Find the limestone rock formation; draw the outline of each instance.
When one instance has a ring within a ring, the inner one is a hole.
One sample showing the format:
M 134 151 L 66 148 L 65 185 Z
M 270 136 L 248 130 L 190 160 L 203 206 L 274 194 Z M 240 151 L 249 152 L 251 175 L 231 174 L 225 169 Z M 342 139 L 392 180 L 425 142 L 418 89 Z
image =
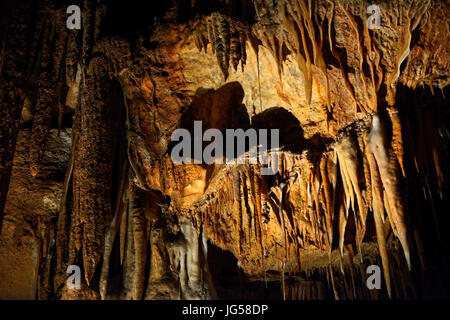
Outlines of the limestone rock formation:
M 219 299 L 223 298 L 330 299 L 417 299 L 450 297 L 450 281 L 443 273 L 450 267 L 448 226 L 450 116 L 446 101 L 450 82 L 449 65 L 450 58 L 449 1 L 430 0 L 379 1 L 374 17 L 367 0 L 175 0 L 158 6 L 141 1 L 26 1 L 10 0 L 0 11 L 0 299 Z M 266 150 L 275 175 L 263 175 L 265 163 L 252 161 L 252 150 L 245 147 L 239 157 L 246 161 L 204 163 L 193 154 L 181 165 L 170 156 L 176 145 L 171 136 L 179 128 L 196 137 L 196 121 L 202 121 L 202 129 L 225 134 L 227 129 L 280 130 L 279 148 Z M 367 289 L 367 266 L 378 265 L 384 274 L 382 290 Z M 66 24 L 68 6 L 75 4 L 81 8 L 81 28 L 70 30 Z M 68 286 L 66 269 L 73 264 L 81 269 L 80 289 Z M 374 29 L 372 18 L 380 23 Z

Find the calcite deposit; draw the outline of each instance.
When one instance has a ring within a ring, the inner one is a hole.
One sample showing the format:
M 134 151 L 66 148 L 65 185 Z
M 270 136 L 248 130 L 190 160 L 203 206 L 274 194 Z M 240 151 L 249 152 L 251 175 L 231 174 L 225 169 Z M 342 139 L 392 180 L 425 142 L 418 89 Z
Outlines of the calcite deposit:
M 450 50 L 449 1 L 429 0 L 368 1 L 364 0 L 177 0 L 158 5 L 144 1 L 93 1 L 10 0 L 1 5 L 0 35 L 0 299 L 413 299 L 450 297 L 448 237 L 450 116 L 448 107 Z M 181 165 L 172 159 L 174 130 L 185 129 L 194 136 L 194 121 L 201 121 L 204 129 L 279 130 L 279 148 L 267 150 L 276 175 L 263 175 L 264 163 L 247 161 L 252 151 L 244 148 L 245 163 L 220 161 L 208 165 L 193 158 Z M 381 267 L 382 288 L 370 291 L 366 283 L 370 265 Z M 69 5 L 80 7 L 81 29 L 68 29 Z M 68 266 L 78 266 L 81 273 L 79 289 L 67 285 Z

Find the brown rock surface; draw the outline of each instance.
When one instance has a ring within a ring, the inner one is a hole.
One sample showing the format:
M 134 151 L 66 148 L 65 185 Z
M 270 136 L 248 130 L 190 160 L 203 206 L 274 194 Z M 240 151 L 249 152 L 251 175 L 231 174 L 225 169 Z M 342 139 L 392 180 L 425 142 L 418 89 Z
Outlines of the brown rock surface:
M 449 58 L 448 2 L 412 0 L 380 2 L 381 28 L 370 30 L 367 25 L 369 0 L 297 0 L 179 1 L 162 8 L 145 9 L 138 3 L 84 1 L 82 30 L 67 31 L 63 22 L 65 6 L 43 1 L 36 5 L 39 18 L 27 19 L 33 9 L 14 0 L 1 14 L 0 79 L 0 298 L 79 299 L 180 299 L 239 298 L 242 291 L 255 298 L 330 299 L 409 298 L 448 297 L 450 284 L 434 270 L 446 270 L 450 263 L 445 249 L 450 240 L 444 231 L 448 221 L 448 150 L 450 119 L 448 110 Z M 189 163 L 180 165 L 171 161 L 172 133 L 179 127 L 193 132 L 194 121 L 202 121 L 203 129 L 280 129 L 280 150 L 269 151 L 279 159 L 277 175 L 261 175 L 262 164 Z M 387 288 L 376 295 L 365 287 L 365 268 L 372 263 L 383 267 Z M 79 291 L 70 290 L 65 284 L 67 266 L 79 265 L 83 274 Z M 442 283 L 441 288 L 430 290 L 431 283 Z

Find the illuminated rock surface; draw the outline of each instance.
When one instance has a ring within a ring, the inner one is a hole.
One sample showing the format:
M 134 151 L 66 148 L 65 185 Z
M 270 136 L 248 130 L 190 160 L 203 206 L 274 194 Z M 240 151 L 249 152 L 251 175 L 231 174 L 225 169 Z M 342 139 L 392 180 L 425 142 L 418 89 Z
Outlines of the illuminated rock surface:
M 449 95 L 449 3 L 442 0 L 380 1 L 381 27 L 370 31 L 366 24 L 368 1 L 246 0 L 178 0 L 164 8 L 144 8 L 141 1 L 83 1 L 81 30 L 66 29 L 66 6 L 42 0 L 34 9 L 28 2 L 14 1 L 1 11 L 0 96 L 0 299 L 212 299 L 216 298 L 333 299 L 403 299 L 449 297 L 448 212 L 449 139 L 450 117 L 446 99 Z M 175 164 L 171 158 L 171 133 L 179 127 L 192 131 L 194 120 L 202 121 L 203 129 L 280 129 L 279 169 L 275 176 L 261 175 L 261 164 Z M 374 263 L 382 268 L 383 290 L 368 290 L 366 268 Z M 71 290 L 65 285 L 68 265 L 81 267 L 81 290 Z

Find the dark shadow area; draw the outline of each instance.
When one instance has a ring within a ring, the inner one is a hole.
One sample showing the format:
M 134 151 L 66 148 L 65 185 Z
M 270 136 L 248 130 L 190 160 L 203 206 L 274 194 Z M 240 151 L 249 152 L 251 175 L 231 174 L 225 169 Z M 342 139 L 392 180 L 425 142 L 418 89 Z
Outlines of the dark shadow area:
M 267 144 L 269 150 L 272 145 L 271 140 L 270 129 L 279 129 L 279 147 L 284 150 L 299 153 L 310 143 L 304 137 L 300 123 L 291 112 L 281 107 L 275 107 L 268 109 L 261 113 L 252 117 L 251 123 L 246 107 L 242 102 L 244 95 L 244 91 L 240 83 L 236 82 L 231 82 L 226 84 L 217 90 L 200 88 L 197 91 L 192 103 L 183 114 L 180 123 L 179 127 L 186 129 L 190 132 L 192 138 L 191 149 L 191 155 L 194 159 L 194 143 L 202 143 L 202 150 L 212 142 L 202 142 L 202 137 L 195 137 L 194 132 L 194 121 L 202 121 L 202 132 L 204 133 L 207 129 L 214 128 L 222 131 L 224 149 L 227 144 L 226 129 L 241 129 L 245 131 L 251 128 L 256 129 L 257 136 L 260 129 L 268 129 Z M 173 141 L 169 143 L 168 152 L 170 154 L 173 148 L 178 142 Z M 237 140 L 235 137 L 235 158 L 241 156 L 237 149 Z M 246 139 L 245 153 L 250 149 L 249 138 Z
M 447 178 L 450 173 L 450 110 L 448 106 L 449 88 L 440 89 L 435 86 L 432 91 L 429 87 L 418 87 L 413 90 L 402 85 L 398 85 L 396 99 L 399 110 L 399 116 L 402 124 L 403 146 L 405 153 L 404 164 L 406 177 L 399 180 L 405 195 L 405 202 L 408 213 L 409 223 L 411 232 L 409 236 L 412 246 L 411 263 L 419 267 L 412 271 L 411 276 L 419 286 L 411 296 L 420 299 L 437 299 L 448 298 L 450 294 L 450 277 L 448 273 L 450 266 L 450 260 L 448 254 L 450 250 L 450 238 L 445 229 L 450 223 L 448 210 L 450 206 L 449 195 L 450 186 Z M 425 263 L 425 268 L 421 268 L 420 255 Z M 418 242 L 423 247 L 419 250 Z
M 255 9 L 253 1 L 249 0 L 173 0 L 177 5 L 177 19 L 181 22 L 185 22 L 197 15 L 207 15 L 215 11 L 218 11 L 246 23 L 250 24 L 255 21 Z
M 278 300 L 282 298 L 280 282 L 276 281 L 271 281 L 267 282 L 267 288 L 263 281 L 251 281 L 238 266 L 238 262 L 232 253 L 223 250 L 208 242 L 208 263 L 219 299 L 231 300 L 240 299 L 274 299 Z
M 208 263 L 219 299 L 226 300 L 283 300 L 281 277 L 278 272 L 270 271 L 266 272 L 266 278 L 263 276 L 259 278 L 250 278 L 239 268 L 237 260 L 232 253 L 223 250 L 208 242 Z M 298 277 L 288 277 L 285 279 L 286 295 L 286 300 L 327 300 L 332 298 L 329 291 L 324 283 L 313 274 L 310 280 L 304 280 Z
M 280 134 L 280 145 L 284 150 L 299 153 L 303 150 L 305 143 L 304 133 L 297 118 L 295 118 L 293 114 L 287 110 L 281 107 L 274 107 L 264 110 L 263 112 L 252 117 L 252 127 L 256 129 L 278 129 Z

